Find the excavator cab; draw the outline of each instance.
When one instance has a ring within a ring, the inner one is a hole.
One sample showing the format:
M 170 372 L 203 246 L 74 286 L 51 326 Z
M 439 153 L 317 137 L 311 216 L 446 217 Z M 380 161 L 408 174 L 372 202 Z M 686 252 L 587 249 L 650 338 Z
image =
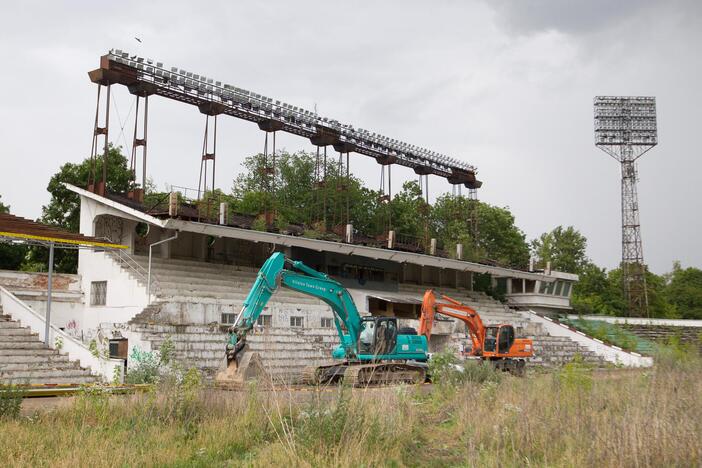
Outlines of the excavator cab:
M 487 326 L 486 330 L 484 346 L 484 353 L 508 354 L 515 340 L 515 332 L 513 326 L 509 325 L 499 325 L 497 326 Z
M 361 331 L 359 337 L 359 350 L 360 354 L 381 355 L 386 355 L 394 353 L 397 341 L 398 328 L 397 325 L 397 319 L 393 317 L 363 317 L 361 324 Z

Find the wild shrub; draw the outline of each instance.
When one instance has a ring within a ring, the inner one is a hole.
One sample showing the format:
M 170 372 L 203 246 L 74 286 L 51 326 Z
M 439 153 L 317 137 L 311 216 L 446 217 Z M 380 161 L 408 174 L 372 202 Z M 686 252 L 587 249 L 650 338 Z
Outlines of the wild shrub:
M 464 369 L 461 361 L 450 351 L 443 351 L 445 352 L 434 353 L 428 363 L 429 367 L 429 373 L 432 383 L 444 386 L 454 386 L 460 384 L 465 380 Z
M 687 343 L 683 343 L 680 337 L 675 335 L 668 338 L 663 344 L 658 344 L 654 358 L 654 361 L 659 369 L 665 370 L 685 368 L 693 366 L 698 366 L 702 364 L 700 356 L 697 350 L 692 344 Z
M 555 374 L 561 386 L 569 393 L 588 392 L 592 389 L 593 383 L 592 370 L 592 366 L 588 365 L 580 354 L 576 353 L 571 362 L 566 364 Z
M 169 335 L 161 344 L 159 351 L 141 351 L 138 347 L 134 347 L 130 353 L 129 364 L 125 381 L 129 384 L 156 384 L 161 380 L 162 374 L 170 372 L 169 366 L 172 362 L 172 358 L 175 350 L 175 346 Z
M 472 383 L 481 384 L 487 382 L 499 382 L 502 377 L 502 372 L 496 369 L 489 362 L 477 359 L 470 359 L 463 361 L 456 357 L 452 352 L 447 351 L 434 354 L 429 362 L 429 372 L 432 382 L 439 385 L 448 386 L 455 386 L 467 383 Z
M 472 360 L 466 360 L 463 365 L 463 378 L 465 382 L 468 382 L 481 384 L 487 382 L 492 382 L 499 383 L 503 377 L 504 373 L 496 368 L 488 362 L 480 360 L 470 359 Z
M 17 385 L 9 384 L 11 385 L 0 385 L 0 419 L 11 419 L 19 416 L 23 398 L 24 396 L 24 391 Z
M 73 415 L 76 420 L 82 423 L 91 422 L 104 422 L 109 420 L 111 416 L 110 407 L 110 396 L 106 389 L 100 386 L 87 385 L 81 388 L 75 401 L 74 411 Z

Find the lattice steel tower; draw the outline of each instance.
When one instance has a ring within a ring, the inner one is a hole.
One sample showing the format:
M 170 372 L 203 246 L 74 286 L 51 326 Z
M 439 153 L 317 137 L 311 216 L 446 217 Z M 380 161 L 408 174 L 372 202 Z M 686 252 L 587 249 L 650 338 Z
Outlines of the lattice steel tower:
M 622 97 L 601 96 L 594 98 L 595 136 L 595 145 L 621 163 L 622 257 L 622 285 L 625 299 L 628 305 L 628 316 L 648 316 L 648 302 L 642 244 L 640 231 L 639 210 L 636 184 L 638 179 L 636 163 L 637 159 L 657 144 L 657 129 L 655 97 Z

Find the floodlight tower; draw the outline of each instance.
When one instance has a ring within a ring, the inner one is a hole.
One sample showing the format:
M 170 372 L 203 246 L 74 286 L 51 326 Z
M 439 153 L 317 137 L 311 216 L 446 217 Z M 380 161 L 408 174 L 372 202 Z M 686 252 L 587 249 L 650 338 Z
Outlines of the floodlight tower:
M 594 98 L 595 145 L 621 163 L 622 257 L 622 285 L 629 316 L 648 316 L 648 302 L 639 217 L 639 209 L 636 184 L 638 179 L 636 164 L 637 159 L 657 144 L 657 126 L 655 97 L 623 97 L 599 96 Z

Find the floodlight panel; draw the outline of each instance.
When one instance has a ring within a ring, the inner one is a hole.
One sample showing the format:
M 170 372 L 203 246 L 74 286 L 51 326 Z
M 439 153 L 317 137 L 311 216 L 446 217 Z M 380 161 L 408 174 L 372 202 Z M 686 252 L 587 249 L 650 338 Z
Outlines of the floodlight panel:
M 623 97 L 599 96 L 594 99 L 595 125 L 595 145 L 632 145 L 653 146 L 657 144 L 657 126 L 655 97 Z

